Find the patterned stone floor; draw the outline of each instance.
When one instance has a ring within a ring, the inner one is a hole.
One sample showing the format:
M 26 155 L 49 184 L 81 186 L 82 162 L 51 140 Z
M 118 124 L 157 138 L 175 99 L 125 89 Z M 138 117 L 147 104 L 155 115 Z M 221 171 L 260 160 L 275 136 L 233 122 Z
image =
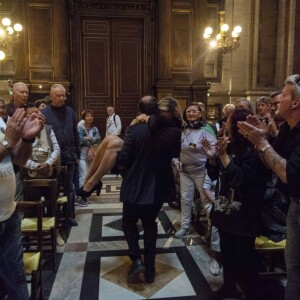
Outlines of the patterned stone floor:
M 44 273 L 44 289 L 46 299 L 57 300 L 68 299 L 73 300 L 80 299 L 121 300 L 146 299 L 206 299 L 210 292 L 219 288 L 222 283 L 222 276 L 212 276 L 208 270 L 208 263 L 210 259 L 209 249 L 196 231 L 192 229 L 190 235 L 183 239 L 174 239 L 173 234 L 179 226 L 180 213 L 165 204 L 158 217 L 158 234 L 156 264 L 157 275 L 154 284 L 145 284 L 142 277 L 133 282 L 128 282 L 127 275 L 130 263 L 127 253 L 127 246 L 121 226 L 121 219 L 122 205 L 119 201 L 119 194 L 121 179 L 110 176 L 105 178 L 100 197 L 93 195 L 90 199 L 92 203 L 86 208 L 77 208 L 76 216 L 79 226 L 72 229 L 65 247 L 58 247 L 58 255 L 59 267 L 56 275 L 46 269 Z M 140 239 L 140 245 L 143 250 L 143 243 Z M 141 226 L 140 235 L 144 234 Z

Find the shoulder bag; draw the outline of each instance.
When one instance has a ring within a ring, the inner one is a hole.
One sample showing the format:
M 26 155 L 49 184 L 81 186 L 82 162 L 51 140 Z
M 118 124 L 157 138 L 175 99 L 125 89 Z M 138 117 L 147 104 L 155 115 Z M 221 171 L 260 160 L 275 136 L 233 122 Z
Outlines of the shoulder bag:
M 242 202 L 234 200 L 235 191 L 232 187 L 229 192 L 228 197 L 222 196 L 217 196 L 211 214 L 212 224 L 216 227 L 224 230 L 229 231 L 235 230 L 242 218 L 242 206 L 243 208 Z

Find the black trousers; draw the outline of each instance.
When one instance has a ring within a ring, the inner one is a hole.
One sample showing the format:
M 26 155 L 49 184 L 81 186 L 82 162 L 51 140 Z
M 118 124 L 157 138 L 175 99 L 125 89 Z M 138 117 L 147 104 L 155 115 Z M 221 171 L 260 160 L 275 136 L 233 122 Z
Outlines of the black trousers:
M 139 232 L 138 228 L 137 223 L 139 219 L 142 221 L 142 225 L 144 230 L 144 259 L 145 267 L 146 271 L 154 271 L 155 263 L 155 257 L 157 234 L 157 225 L 156 221 L 155 221 L 162 206 L 162 204 L 145 205 L 135 204 L 129 204 L 123 203 L 123 215 L 122 224 L 125 237 L 128 244 L 129 250 L 129 256 L 133 261 L 138 258 L 141 258 L 141 251 L 139 245 Z
M 247 299 L 257 299 L 256 297 L 258 277 L 258 261 L 257 256 L 255 252 L 255 237 L 238 235 L 225 232 L 220 229 L 219 231 L 220 237 L 220 243 L 221 251 L 223 262 L 224 282 L 224 286 L 227 291 L 232 292 L 236 292 L 236 284 L 238 279 L 243 285 L 244 291 L 246 295 Z

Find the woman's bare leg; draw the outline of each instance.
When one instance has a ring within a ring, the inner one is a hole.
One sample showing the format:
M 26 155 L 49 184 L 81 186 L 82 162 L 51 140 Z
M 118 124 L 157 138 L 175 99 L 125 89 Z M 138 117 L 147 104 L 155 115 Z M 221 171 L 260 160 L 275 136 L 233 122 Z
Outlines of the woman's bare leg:
M 84 185 L 84 191 L 89 191 L 100 181 L 102 177 L 110 171 L 114 166 L 116 162 L 117 153 L 120 151 L 123 145 L 123 140 L 116 136 L 109 136 L 105 137 L 96 152 L 96 154 L 91 166 L 87 174 L 86 179 Z M 103 146 L 101 146 L 103 142 Z
M 95 156 L 89 168 L 88 169 L 87 174 L 84 180 L 84 183 L 86 183 L 89 179 L 97 170 L 100 165 L 108 145 L 111 140 L 113 140 L 114 136 L 110 135 L 106 137 L 102 140 L 96 151 Z

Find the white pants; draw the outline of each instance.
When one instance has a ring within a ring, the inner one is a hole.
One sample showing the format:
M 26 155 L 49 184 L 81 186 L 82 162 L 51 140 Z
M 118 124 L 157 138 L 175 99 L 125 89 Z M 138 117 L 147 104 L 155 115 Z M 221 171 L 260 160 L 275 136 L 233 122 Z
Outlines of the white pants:
M 199 192 L 201 201 L 204 207 L 209 201 L 205 195 L 203 189 L 203 183 L 206 172 L 206 170 L 200 171 L 195 172 L 187 173 L 180 172 L 180 179 L 181 201 L 181 228 L 189 228 L 191 217 L 192 208 L 195 190 L 195 185 Z

